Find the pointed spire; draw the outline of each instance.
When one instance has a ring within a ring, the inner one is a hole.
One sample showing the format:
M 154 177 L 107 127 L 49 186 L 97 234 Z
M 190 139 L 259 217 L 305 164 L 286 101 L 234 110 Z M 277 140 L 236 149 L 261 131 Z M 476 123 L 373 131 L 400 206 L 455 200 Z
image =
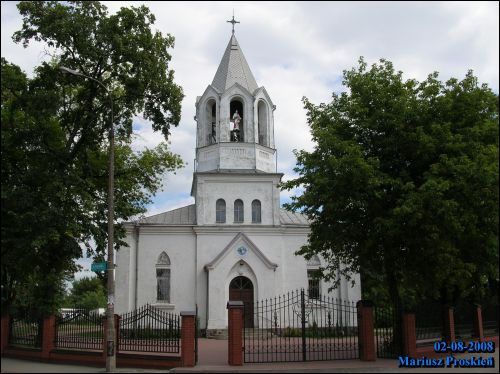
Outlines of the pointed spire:
M 220 63 L 212 83 L 215 88 L 221 92 L 224 92 L 234 84 L 237 83 L 244 87 L 252 94 L 258 87 L 257 83 L 243 54 L 240 48 L 238 41 L 233 33 Z

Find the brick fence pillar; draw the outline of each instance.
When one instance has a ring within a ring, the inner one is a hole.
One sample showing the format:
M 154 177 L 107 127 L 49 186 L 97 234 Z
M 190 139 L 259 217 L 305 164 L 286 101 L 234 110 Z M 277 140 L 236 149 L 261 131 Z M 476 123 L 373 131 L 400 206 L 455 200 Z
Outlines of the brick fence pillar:
M 51 315 L 43 319 L 42 332 L 42 350 L 41 355 L 42 359 L 47 360 L 49 359 L 51 351 L 55 348 L 56 328 L 56 319 L 55 315 Z
M 403 346 L 403 353 L 408 356 L 412 357 L 416 357 L 416 332 L 415 313 L 404 313 L 402 318 Z
M 181 361 L 182 367 L 194 367 L 196 363 L 195 360 L 195 346 L 196 312 L 192 311 L 185 312 L 180 313 L 182 318 L 181 333 Z
M 242 301 L 230 301 L 227 303 L 228 315 L 228 364 L 231 365 L 239 366 L 243 365 L 243 329 L 244 325 L 243 320 L 243 311 L 244 305 Z
M 455 341 L 455 335 L 454 312 L 454 308 L 451 306 L 447 305 L 443 307 L 443 332 L 444 338 L 447 342 L 451 342 Z
M 1 353 L 0 353 L 2 356 L 5 349 L 8 345 L 9 337 L 9 329 L 10 315 L 6 314 L 1 316 Z
M 374 327 L 373 306 L 372 302 L 364 300 L 357 301 L 358 329 L 358 335 L 360 355 L 360 360 L 365 361 L 376 361 Z
M 474 338 L 478 339 L 481 341 L 485 340 L 484 339 L 484 333 L 482 315 L 482 309 L 480 305 L 476 304 L 475 306 L 473 319 L 474 327 Z

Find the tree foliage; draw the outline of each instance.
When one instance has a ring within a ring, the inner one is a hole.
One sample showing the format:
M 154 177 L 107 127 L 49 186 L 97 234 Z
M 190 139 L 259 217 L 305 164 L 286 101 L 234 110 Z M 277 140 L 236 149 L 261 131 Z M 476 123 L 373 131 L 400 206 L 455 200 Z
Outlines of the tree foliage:
M 72 281 L 72 287 L 64 302 L 65 307 L 72 308 L 80 308 L 89 309 L 106 308 L 106 294 L 107 294 L 105 285 L 103 281 L 97 277 L 88 277 Z
M 146 7 L 123 8 L 114 15 L 108 15 L 105 7 L 98 2 L 27 2 L 17 4 L 23 18 L 23 28 L 14 34 L 14 40 L 27 46 L 32 39 L 44 41 L 53 52 L 52 61 L 36 67 L 33 78 L 29 78 L 16 66 L 2 58 L 2 209 L 2 307 L 8 307 L 16 299 L 16 291 L 35 277 L 41 279 L 37 284 L 45 298 L 39 301 L 50 309 L 55 307 L 52 278 L 76 270 L 73 260 L 82 256 L 82 245 L 86 246 L 89 254 L 103 258 L 107 244 L 107 183 L 108 133 L 110 126 L 110 98 L 105 90 L 92 80 L 63 74 L 58 66 L 70 67 L 100 81 L 107 87 L 114 103 L 114 126 L 117 132 L 115 151 L 115 220 L 121 222 L 143 212 L 153 196 L 162 186 L 163 173 L 182 167 L 181 158 L 170 152 L 166 143 L 162 142 L 155 148 L 138 151 L 132 148 L 132 122 L 135 116 L 142 114 L 167 141 L 171 127 L 179 124 L 182 89 L 174 81 L 174 72 L 169 67 L 170 56 L 168 49 L 173 47 L 174 37 L 150 30 L 155 19 Z M 124 229 L 121 224 L 115 224 L 115 248 L 123 245 Z
M 351 272 L 360 272 L 367 285 L 373 286 L 381 281 L 390 297 L 410 305 L 426 297 L 449 302 L 461 296 L 474 295 L 479 298 L 491 280 L 498 280 L 498 97 L 485 85 L 481 85 L 470 70 L 462 81 L 454 78 L 442 83 L 435 72 L 424 81 L 404 80 L 401 72 L 396 72 L 391 62 L 383 60 L 369 67 L 361 58 L 358 67 L 344 73 L 345 93 L 334 94 L 331 103 L 316 105 L 304 99 L 315 148 L 312 152 L 296 151 L 298 178 L 282 184 L 284 189 L 303 187 L 303 195 L 293 197 L 288 209 L 301 209 L 312 222 L 309 243 L 298 252 L 307 258 L 320 253 L 328 262 L 322 272 L 327 279 L 337 280 L 337 270 L 348 277 Z M 384 289 L 374 287 L 372 293 L 384 298 Z

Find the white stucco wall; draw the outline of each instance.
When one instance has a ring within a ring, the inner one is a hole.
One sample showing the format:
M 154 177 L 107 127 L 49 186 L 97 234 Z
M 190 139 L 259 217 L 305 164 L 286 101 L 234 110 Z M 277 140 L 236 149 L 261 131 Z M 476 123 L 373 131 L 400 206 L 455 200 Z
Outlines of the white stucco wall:
M 212 225 L 216 224 L 216 201 L 219 199 L 224 199 L 226 203 L 226 225 L 242 225 L 234 223 L 234 204 L 235 200 L 240 199 L 244 202 L 244 225 L 253 225 L 257 226 L 272 225 L 279 225 L 279 190 L 277 187 L 282 174 L 242 174 L 234 175 L 212 173 L 202 174 L 197 173 L 196 178 L 195 197 L 197 213 L 197 225 Z M 252 217 L 251 202 L 256 199 L 261 202 L 261 223 L 252 224 Z
M 235 170 L 257 170 L 273 174 L 276 170 L 276 150 L 254 143 L 234 142 L 223 142 L 196 149 L 196 171 L 200 172 L 224 169 Z
M 254 288 L 254 302 L 279 296 L 288 292 L 308 288 L 306 260 L 294 254 L 307 240 L 308 228 L 278 227 L 239 227 L 227 225 L 222 227 L 213 226 L 175 227 L 142 227 L 139 239 L 138 284 L 137 307 L 149 303 L 176 313 L 186 310 L 194 310 L 197 303 L 201 328 L 216 329 L 225 329 L 227 325 L 227 314 L 226 305 L 229 298 L 229 284 L 236 276 L 245 276 L 252 281 Z M 117 298 L 116 309 L 118 314 L 135 309 L 133 294 L 129 292 L 133 287 L 134 273 L 129 249 L 121 249 L 117 255 Z M 164 250 L 171 259 L 171 304 L 156 304 L 156 281 L 155 266 L 159 255 Z M 322 295 L 355 302 L 360 299 L 359 275 L 355 275 L 357 283 L 353 289 L 344 279 L 340 288 L 327 293 L 330 284 L 321 281 Z M 243 255 L 238 254 L 237 250 L 242 245 L 249 251 Z M 127 239 L 133 251 L 134 238 L 131 234 Z M 228 246 L 240 233 L 245 234 Z M 212 264 L 209 269 L 205 266 Z M 121 271 L 128 268 L 128 272 Z
M 133 256 L 135 249 L 135 238 L 133 234 L 133 229 L 131 230 L 127 230 L 127 236 L 123 239 L 128 245 L 128 247 L 122 247 L 115 253 L 115 262 L 116 266 L 115 273 L 115 313 L 121 314 L 129 311 L 129 300 L 134 298 L 135 289 L 134 286 L 133 279 L 135 268 L 134 261 L 135 263 L 135 256 Z
M 118 266 L 116 287 L 117 300 L 117 312 L 129 311 L 148 303 L 175 313 L 183 311 L 194 311 L 196 304 L 196 275 L 195 271 L 196 265 L 196 237 L 191 227 L 141 227 L 139 240 L 138 265 L 137 303 L 134 297 L 130 297 L 129 290 L 135 288 L 135 269 L 131 269 L 134 256 L 130 256 L 130 250 L 118 250 L 117 261 Z M 171 275 L 170 288 L 170 303 L 157 302 L 157 293 L 156 266 L 159 255 L 165 250 L 171 261 L 170 271 Z M 128 269 L 127 274 L 121 269 Z M 125 266 L 128 261 L 130 266 Z

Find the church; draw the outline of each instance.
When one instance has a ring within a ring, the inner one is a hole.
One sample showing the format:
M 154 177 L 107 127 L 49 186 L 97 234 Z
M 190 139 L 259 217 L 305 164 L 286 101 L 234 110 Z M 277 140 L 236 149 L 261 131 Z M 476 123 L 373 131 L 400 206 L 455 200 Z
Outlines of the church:
M 117 251 L 116 262 L 115 312 L 122 314 L 147 304 L 172 313 L 197 309 L 201 329 L 206 331 L 208 337 L 215 336 L 227 329 L 227 300 L 241 300 L 247 305 L 303 288 L 313 297 L 323 295 L 355 302 L 360 299 L 360 275 L 355 276 L 355 287 L 342 278 L 339 287 L 329 292 L 330 283 L 314 278 L 314 271 L 322 265 L 322 259 L 316 256 L 308 261 L 294 253 L 308 241 L 309 223 L 305 215 L 286 211 L 280 207 L 280 191 L 278 185 L 283 175 L 277 169 L 277 152 L 275 143 L 274 114 L 276 107 L 264 86 L 258 86 L 235 35 L 233 22 L 233 32 L 212 82 L 196 100 L 196 156 L 191 193 L 195 200 L 194 204 L 131 222 L 126 223 L 128 246 Z

